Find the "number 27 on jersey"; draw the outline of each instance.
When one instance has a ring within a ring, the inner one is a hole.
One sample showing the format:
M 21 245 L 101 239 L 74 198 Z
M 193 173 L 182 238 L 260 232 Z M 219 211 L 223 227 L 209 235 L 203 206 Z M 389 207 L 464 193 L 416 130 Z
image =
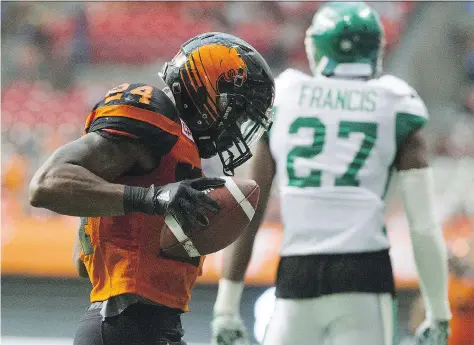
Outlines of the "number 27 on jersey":
M 298 176 L 295 171 L 295 159 L 313 159 L 318 155 L 322 153 L 327 139 L 326 126 L 321 120 L 316 117 L 299 117 L 289 126 L 289 135 L 296 135 L 300 129 L 305 128 L 313 129 L 313 139 L 311 145 L 297 146 L 290 150 L 287 156 L 287 160 L 286 164 L 288 177 L 288 185 L 296 187 L 321 187 L 321 178 L 323 171 L 314 169 L 306 176 Z M 350 163 L 349 161 L 345 171 L 341 176 L 337 176 L 335 180 L 335 186 L 359 186 L 360 182 L 358 178 L 358 174 L 368 158 L 375 144 L 377 137 L 377 123 L 371 122 L 340 121 L 338 125 L 338 138 L 345 141 L 349 138 L 351 133 L 362 133 L 364 137 L 358 150 Z

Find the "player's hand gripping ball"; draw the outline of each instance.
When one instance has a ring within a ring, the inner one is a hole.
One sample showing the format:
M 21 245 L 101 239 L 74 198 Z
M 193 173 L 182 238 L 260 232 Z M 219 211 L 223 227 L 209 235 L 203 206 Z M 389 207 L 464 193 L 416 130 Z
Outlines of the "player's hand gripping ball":
M 207 212 L 205 214 L 208 219 L 208 225 L 204 226 L 197 224 L 191 224 L 188 229 L 184 229 L 178 222 L 175 217 L 168 213 L 165 217 L 165 225 L 161 233 L 161 249 L 164 254 L 183 258 L 196 257 L 213 253 L 218 251 L 226 247 L 235 241 L 246 228 L 254 216 L 255 210 L 258 203 L 260 190 L 256 182 L 249 179 L 242 179 L 225 177 L 225 185 L 218 187 L 209 189 L 204 191 L 211 199 L 217 202 L 220 208 L 219 213 Z

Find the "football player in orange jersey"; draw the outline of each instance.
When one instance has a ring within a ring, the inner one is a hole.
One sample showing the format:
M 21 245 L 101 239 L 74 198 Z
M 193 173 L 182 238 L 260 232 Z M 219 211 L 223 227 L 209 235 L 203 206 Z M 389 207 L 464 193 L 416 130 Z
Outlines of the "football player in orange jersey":
M 74 339 L 74 345 L 118 345 L 183 344 L 180 314 L 188 310 L 191 289 L 201 271 L 203 260 L 179 260 L 160 254 L 160 230 L 163 226 L 165 213 L 173 214 L 185 231 L 191 222 L 206 225 L 205 208 L 218 213 L 218 205 L 204 194 L 203 189 L 224 185 L 223 179 L 202 177 L 201 159 L 219 155 L 226 175 L 252 157 L 250 148 L 270 126 L 272 121 L 271 111 L 274 95 L 274 82 L 269 66 L 255 49 L 239 38 L 224 33 L 207 33 L 196 36 L 184 44 L 177 55 L 164 66 L 154 86 L 138 83 L 125 83 L 109 91 L 87 117 L 83 137 L 58 149 L 35 174 L 30 185 L 30 204 L 66 215 L 82 217 L 79 235 L 81 247 L 79 269 L 83 264 L 92 284 L 91 305 L 80 323 Z

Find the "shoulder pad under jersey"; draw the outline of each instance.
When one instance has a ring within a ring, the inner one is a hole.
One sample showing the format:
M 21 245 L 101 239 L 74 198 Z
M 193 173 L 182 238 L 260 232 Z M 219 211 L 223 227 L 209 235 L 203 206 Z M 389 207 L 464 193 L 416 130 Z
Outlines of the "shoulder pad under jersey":
M 401 79 L 391 75 L 385 75 L 377 80 L 376 83 L 381 86 L 387 91 L 396 97 L 394 106 L 396 130 L 396 135 L 397 147 L 402 146 L 408 136 L 424 127 L 428 119 L 428 112 L 424 102 L 410 85 Z
M 108 91 L 102 100 L 96 104 L 86 121 L 85 128 L 85 133 L 94 132 L 107 133 L 108 136 L 133 138 L 141 141 L 148 145 L 163 148 L 166 152 L 173 146 L 182 130 L 182 124 L 177 110 L 171 98 L 162 90 L 154 86 L 142 83 L 124 83 Z
M 401 79 L 392 75 L 384 75 L 377 79 L 374 79 L 369 82 L 381 87 L 387 91 L 395 95 L 400 96 L 409 96 L 418 97 L 418 95 L 414 88 L 409 85 L 408 83 Z
M 275 78 L 275 82 L 276 88 L 281 87 L 291 87 L 293 84 L 298 82 L 302 80 L 307 80 L 312 78 L 308 75 L 300 71 L 295 69 L 289 68 L 284 71 L 279 75 Z

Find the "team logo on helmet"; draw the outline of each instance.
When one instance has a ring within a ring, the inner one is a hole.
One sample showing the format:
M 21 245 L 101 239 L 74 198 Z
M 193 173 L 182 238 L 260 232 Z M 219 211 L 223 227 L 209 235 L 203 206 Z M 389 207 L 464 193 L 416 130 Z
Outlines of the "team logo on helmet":
M 191 52 L 188 57 L 182 77 L 190 82 L 186 86 L 191 95 L 197 95 L 202 104 L 205 111 L 212 117 L 218 117 L 217 104 L 217 96 L 231 90 L 235 87 L 240 87 L 247 81 L 247 65 L 235 47 L 230 47 L 220 44 L 210 44 L 200 47 Z

